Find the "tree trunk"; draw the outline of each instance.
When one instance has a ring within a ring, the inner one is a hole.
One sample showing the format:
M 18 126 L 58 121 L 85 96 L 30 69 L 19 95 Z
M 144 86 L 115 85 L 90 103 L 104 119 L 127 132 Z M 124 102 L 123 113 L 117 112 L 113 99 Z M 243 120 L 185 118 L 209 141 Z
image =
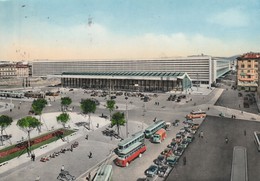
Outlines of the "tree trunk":
M 30 131 L 28 131 L 28 155 L 30 156 L 31 155 L 31 151 L 30 138 Z
M 3 129 L 1 129 L 1 144 L 3 147 Z
M 118 137 L 119 135 L 119 125 L 117 123 L 117 127 Z

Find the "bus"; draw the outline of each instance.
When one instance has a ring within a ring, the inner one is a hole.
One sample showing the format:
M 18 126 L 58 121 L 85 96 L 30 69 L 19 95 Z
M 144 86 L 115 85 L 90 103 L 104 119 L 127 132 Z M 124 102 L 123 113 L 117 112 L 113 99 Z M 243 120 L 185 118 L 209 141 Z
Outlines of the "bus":
M 256 131 L 254 131 L 254 141 L 257 147 L 257 150 L 260 151 L 260 140 L 259 142 L 260 136 L 260 132 Z
M 143 132 L 138 132 L 134 134 L 133 133 L 132 137 L 126 139 L 118 143 L 118 146 L 115 151 L 116 155 L 118 153 L 120 154 L 123 150 L 128 148 L 129 147 L 133 144 L 137 142 L 142 142 L 143 144 L 144 140 L 145 137 Z
M 136 158 L 139 157 L 141 157 L 144 152 L 146 151 L 146 147 L 144 143 L 140 142 L 136 142 L 129 147 L 123 150 L 118 156 L 115 161 L 116 165 L 123 167 L 127 167 L 130 163 L 132 161 Z
M 160 129 L 163 128 L 167 127 L 166 126 L 166 122 L 162 120 L 157 120 L 159 121 L 155 121 L 154 124 L 153 124 L 146 128 L 144 134 L 145 134 L 145 138 L 152 138 L 150 137 Z
M 19 98 L 24 98 L 24 93 L 23 92 L 15 91 L 4 90 L 0 90 L 0 96 L 3 97 Z
M 161 143 L 166 137 L 166 130 L 162 128 L 160 129 L 151 137 L 151 141 L 154 143 Z
M 201 118 L 202 118 L 206 117 L 206 112 L 204 111 L 199 110 L 197 111 L 192 111 L 190 114 L 186 115 L 187 120 L 188 119 Z
M 233 150 L 232 170 L 231 173 L 231 181 L 248 181 L 247 163 L 247 152 L 245 147 L 239 146 L 235 146 Z
M 93 180 L 94 181 L 111 181 L 112 179 L 113 170 L 112 169 L 112 165 L 102 165 L 98 170 Z

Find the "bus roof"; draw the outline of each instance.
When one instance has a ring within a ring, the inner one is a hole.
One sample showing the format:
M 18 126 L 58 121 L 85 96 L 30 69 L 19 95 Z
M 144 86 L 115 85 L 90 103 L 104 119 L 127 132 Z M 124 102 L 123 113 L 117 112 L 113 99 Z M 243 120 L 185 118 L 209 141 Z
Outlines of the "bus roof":
M 96 175 L 94 181 L 108 181 L 110 174 L 112 171 L 112 165 L 102 165 L 98 170 Z
M 200 110 L 195 111 L 191 111 L 191 114 L 195 114 L 204 113 L 205 115 L 206 112 L 199 109 Z
M 138 132 L 134 134 L 133 133 L 132 137 L 127 138 L 118 143 L 118 146 L 122 146 L 129 142 L 130 142 L 136 138 L 143 135 L 145 133 L 141 132 Z
M 159 120 L 155 122 L 144 130 L 149 130 L 154 128 L 155 127 L 160 124 L 165 123 L 165 121 L 161 120 Z
M 135 148 L 143 144 L 142 142 L 137 142 L 133 144 L 132 145 L 125 149 L 121 152 L 120 153 L 120 154 L 125 155 Z

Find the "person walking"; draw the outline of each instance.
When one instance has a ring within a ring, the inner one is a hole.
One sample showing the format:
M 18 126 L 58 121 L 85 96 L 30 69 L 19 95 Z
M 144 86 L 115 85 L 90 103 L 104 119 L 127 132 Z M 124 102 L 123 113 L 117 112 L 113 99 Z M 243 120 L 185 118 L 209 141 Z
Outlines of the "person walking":
M 90 158 L 92 158 L 92 152 L 90 150 L 89 157 Z
M 227 144 L 229 140 L 227 136 L 226 135 L 225 142 Z
M 183 165 L 186 165 L 186 156 L 184 156 L 183 159 Z
M 61 171 L 61 172 L 65 170 L 64 164 L 63 166 L 62 164 Z
M 31 157 L 32 161 L 35 161 L 35 154 L 33 153 L 32 152 Z
M 204 136 L 203 130 L 202 132 L 201 130 L 199 137 L 203 138 Z

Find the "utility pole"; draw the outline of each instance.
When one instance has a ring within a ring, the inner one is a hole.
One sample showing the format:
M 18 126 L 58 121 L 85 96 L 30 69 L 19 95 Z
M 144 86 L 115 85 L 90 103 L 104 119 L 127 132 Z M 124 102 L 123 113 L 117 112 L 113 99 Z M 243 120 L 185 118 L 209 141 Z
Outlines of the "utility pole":
M 198 77 L 199 75 L 197 72 L 197 90 L 198 92 L 199 81 Z
M 128 97 L 127 96 L 125 97 L 126 103 L 126 136 L 128 139 Z

